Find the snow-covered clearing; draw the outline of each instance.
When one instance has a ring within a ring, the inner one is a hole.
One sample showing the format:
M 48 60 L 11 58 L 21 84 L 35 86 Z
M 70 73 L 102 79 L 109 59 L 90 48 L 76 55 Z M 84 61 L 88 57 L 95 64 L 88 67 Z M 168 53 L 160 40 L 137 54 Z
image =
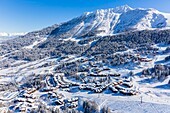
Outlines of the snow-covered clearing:
M 30 45 L 22 48 L 29 49 L 33 49 L 33 47 L 45 41 L 47 38 L 42 38 L 41 40 L 37 41 L 36 41 L 31 45 Z

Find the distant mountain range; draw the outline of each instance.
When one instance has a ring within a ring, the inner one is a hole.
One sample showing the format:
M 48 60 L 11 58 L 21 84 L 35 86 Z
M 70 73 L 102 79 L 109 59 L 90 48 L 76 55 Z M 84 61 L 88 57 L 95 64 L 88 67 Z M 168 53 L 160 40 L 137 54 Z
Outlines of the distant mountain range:
M 27 33 L 11 33 L 1 32 L 0 35 L 0 37 L 6 37 L 19 36 L 25 35 Z
M 0 42 L 2 42 L 6 41 L 10 39 L 17 38 L 17 37 L 25 35 L 27 33 L 9 33 L 1 32 L 0 35 Z

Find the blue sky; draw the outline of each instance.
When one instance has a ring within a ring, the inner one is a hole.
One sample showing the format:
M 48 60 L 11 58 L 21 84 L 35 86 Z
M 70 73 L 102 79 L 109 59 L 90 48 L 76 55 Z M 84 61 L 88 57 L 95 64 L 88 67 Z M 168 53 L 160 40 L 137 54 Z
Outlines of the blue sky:
M 163 12 L 167 12 L 170 13 L 170 0 L 0 0 L 0 32 L 6 32 L 10 33 L 15 32 L 27 32 L 44 28 L 51 25 L 69 20 L 75 17 L 80 15 L 85 12 L 91 11 L 95 11 L 97 9 L 113 8 L 117 6 L 125 5 L 126 4 L 133 8 L 141 7 L 146 8 L 154 8 L 159 10 Z

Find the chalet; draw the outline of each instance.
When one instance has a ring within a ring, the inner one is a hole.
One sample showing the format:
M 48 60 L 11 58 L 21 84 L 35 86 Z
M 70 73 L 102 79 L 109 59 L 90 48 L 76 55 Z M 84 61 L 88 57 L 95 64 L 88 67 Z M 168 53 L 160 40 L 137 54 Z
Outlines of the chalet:
M 80 91 L 81 89 L 88 90 L 94 90 L 94 87 L 96 86 L 90 85 L 80 85 L 79 87 Z
M 112 86 L 109 86 L 109 88 L 113 93 L 117 93 L 119 91 L 117 89 Z
M 34 101 L 36 100 L 29 98 L 25 101 L 29 103 L 34 103 Z
M 118 84 L 120 83 L 116 82 L 111 83 L 114 85 L 112 86 L 120 85 Z
M 125 90 L 125 88 L 121 86 L 118 85 L 114 87 L 118 90 Z
M 70 92 L 70 89 L 68 88 L 65 88 L 61 90 L 65 91 Z
M 3 113 L 12 113 L 12 111 L 8 109 L 6 109 L 0 108 L 0 112 Z M 1 69 L 1 68 L 0 67 L 0 69 Z
M 60 105 L 64 104 L 64 101 L 60 99 L 61 100 L 55 100 L 55 104 Z
M 93 62 L 89 62 L 89 65 L 92 67 L 97 67 L 96 64 L 95 66 Z
M 105 90 L 107 87 L 107 85 L 102 85 L 100 88 L 103 90 Z
M 69 88 L 71 86 L 68 84 L 63 84 L 65 85 L 60 85 L 60 88 Z
M 67 103 L 65 106 L 69 108 L 74 108 L 78 106 L 78 103 L 77 102 L 73 102 L 71 103 Z
M 92 74 L 88 75 L 89 76 L 97 77 L 97 74 L 94 74 L 90 73 Z
M 75 98 L 65 99 L 64 101 L 65 103 L 69 103 L 76 102 L 78 101 L 78 97 L 73 97 Z
M 58 96 L 56 94 L 52 92 L 48 92 L 48 95 L 52 98 L 56 98 Z
M 133 87 L 133 84 L 130 82 L 123 82 L 122 85 L 127 86 L 129 88 Z
M 75 83 L 71 83 L 68 85 L 73 86 L 79 86 L 79 84 Z
M 148 62 L 152 61 L 152 59 L 142 58 L 139 57 L 138 60 L 142 62 Z
M 96 93 L 101 93 L 103 90 L 104 89 L 98 88 L 94 90 Z
M 122 75 L 120 74 L 109 74 L 109 76 L 111 76 L 118 77 Z
M 37 109 L 39 108 L 39 103 L 34 103 L 33 105 L 32 103 L 32 108 Z M 30 103 L 30 105 L 31 105 L 31 104 Z
M 19 111 L 22 112 L 26 112 L 27 111 L 26 106 L 23 106 L 19 108 Z
M 117 83 L 119 85 L 123 83 L 123 81 L 122 80 L 118 80 Z
M 87 89 L 94 90 L 95 86 L 96 85 L 90 84 L 89 83 L 86 87 Z
M 33 107 L 33 104 L 27 103 L 28 108 L 29 107 Z
M 31 98 L 32 96 L 30 94 L 26 93 L 25 92 L 22 96 L 25 98 Z
M 78 101 L 78 97 L 73 97 L 75 98 L 71 98 L 72 102 L 74 102 Z
M 64 97 L 64 95 L 62 94 L 57 94 L 57 98 L 60 99 Z
M 27 100 L 24 98 L 19 98 L 21 97 L 17 98 L 14 100 L 14 103 L 21 102 L 25 102 Z
M 80 90 L 85 88 L 85 86 L 84 85 L 80 85 L 79 88 Z
M 121 89 L 120 91 L 119 89 L 120 93 L 121 93 L 125 95 L 130 95 L 128 96 L 136 95 L 138 93 L 136 91 L 132 90 Z
M 80 71 L 82 72 L 77 72 L 76 75 L 79 76 L 84 77 L 88 75 L 88 72 L 84 71 Z
M 124 79 L 124 82 L 131 82 L 132 80 L 133 79 L 129 77 L 129 78 Z
M 82 58 L 81 60 L 82 64 L 83 62 L 87 62 L 89 60 L 86 58 Z
M 66 74 L 62 73 L 55 73 L 54 77 L 55 76 L 64 76 Z
M 53 89 L 51 88 L 43 88 L 42 91 L 45 92 L 53 91 Z

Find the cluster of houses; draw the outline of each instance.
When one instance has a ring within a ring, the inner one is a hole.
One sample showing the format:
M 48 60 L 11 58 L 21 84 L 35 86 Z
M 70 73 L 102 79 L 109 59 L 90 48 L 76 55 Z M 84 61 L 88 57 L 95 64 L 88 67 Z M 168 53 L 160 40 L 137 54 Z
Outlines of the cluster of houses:
M 100 93 L 106 90 L 106 89 L 110 89 L 113 93 L 120 93 L 126 95 L 135 95 L 138 93 L 137 91 L 133 89 L 133 85 L 132 81 L 128 80 L 129 79 L 124 79 L 120 78 L 121 74 L 92 74 L 92 73 L 82 77 L 83 80 L 77 81 L 78 82 L 67 80 L 64 74 L 65 73 L 56 73 L 48 76 L 46 76 L 46 87 L 44 87 L 42 91 L 45 92 L 51 92 L 55 89 L 59 89 L 63 91 L 71 92 L 73 88 L 76 89 L 83 90 L 87 90 L 91 91 L 95 93 Z M 61 100 L 56 100 L 55 103 L 59 105 L 64 103 L 63 102 L 62 100 Z M 57 85 L 54 85 L 55 84 Z
M 96 82 L 96 81 L 92 83 L 81 84 L 79 87 L 80 90 L 89 90 L 94 92 L 95 93 L 100 93 L 107 89 L 109 89 L 114 93 L 120 93 L 126 95 L 135 95 L 139 92 L 137 91 L 132 87 L 134 86 L 131 80 L 127 79 L 121 79 L 123 80 L 119 79 L 117 80 L 113 78 L 111 80 L 110 78 L 108 82 L 108 79 L 104 79 L 106 80 L 102 82 Z
M 34 94 L 35 91 L 37 91 L 33 88 L 32 90 L 30 87 L 30 89 L 23 91 L 18 97 L 14 99 L 13 104 L 15 104 L 11 106 L 11 109 L 16 112 L 27 112 L 31 110 L 32 109 L 37 109 L 38 107 L 38 103 L 36 102 L 37 100 L 37 98 Z
M 78 98 L 76 97 L 68 99 L 62 94 L 57 93 L 57 90 L 61 90 L 65 91 L 72 92 L 72 88 L 80 91 L 85 90 L 91 91 L 95 93 L 102 93 L 103 91 L 110 90 L 114 93 L 118 93 L 125 95 L 135 95 L 139 92 L 135 90 L 132 81 L 128 78 L 122 78 L 120 74 L 110 74 L 104 75 L 90 74 L 86 76 L 82 76 L 84 77 L 83 80 L 85 81 L 75 81 L 69 80 L 65 77 L 64 73 L 55 73 L 53 74 L 48 74 L 40 79 L 36 79 L 37 83 L 33 82 L 32 86 L 39 84 L 38 85 L 43 83 L 44 84 L 41 88 L 33 87 L 29 88 L 25 86 L 25 87 L 20 93 L 13 101 L 13 103 L 10 107 L 10 110 L 17 112 L 28 112 L 32 110 L 33 109 L 39 109 L 41 103 L 42 104 L 46 106 L 53 107 L 64 110 L 69 109 L 77 108 L 78 104 Z M 37 92 L 41 92 L 37 94 Z
M 67 108 L 72 108 L 70 109 L 75 108 L 78 106 L 78 97 L 76 97 L 69 99 L 65 99 L 64 102 L 65 102 L 64 105 L 64 109 Z
M 39 109 L 40 105 L 41 104 L 42 104 L 50 108 L 51 107 L 55 107 L 63 109 L 63 110 L 67 108 L 70 109 L 76 108 L 78 105 L 78 97 L 71 98 L 67 99 L 64 95 L 53 90 L 50 91 L 42 92 L 42 94 L 38 95 L 36 95 L 36 91 L 38 91 L 34 88 L 28 88 L 28 89 L 21 91 L 21 93 L 13 100 L 13 104 L 10 106 L 10 110 L 12 111 L 19 112 L 29 112 L 33 110 L 34 109 Z
M 63 94 L 59 94 L 53 91 L 48 91 L 50 92 L 46 92 L 43 96 L 42 94 L 40 97 L 43 101 L 47 101 L 47 100 L 51 102 L 48 104 L 57 105 L 62 105 L 63 104 L 63 100 L 64 96 Z
M 79 75 L 79 76 L 82 80 L 75 81 L 67 80 L 64 73 L 53 73 L 55 74 L 50 74 L 45 77 L 46 79 L 44 80 L 46 85 L 41 90 L 41 91 L 46 92 L 52 92 L 56 89 L 62 90 L 63 91 L 72 92 L 72 89 L 87 90 L 89 90 L 95 93 L 100 93 L 106 90 L 106 89 L 110 89 L 113 93 L 121 93 L 127 95 L 133 95 L 137 94 L 137 90 L 136 92 L 133 88 L 133 83 L 130 81 L 126 79 L 120 78 L 121 74 L 92 74 L 92 73 L 85 76 L 83 76 Z M 55 100 L 56 104 L 63 104 L 63 101 L 61 100 Z M 106 70 L 108 70 L 107 68 Z
M 128 96 L 137 95 L 139 92 L 134 89 L 133 86 L 132 82 L 130 81 L 124 80 L 124 81 L 116 83 L 112 83 L 114 84 L 110 85 L 110 87 L 109 87 L 111 91 L 112 89 L 112 92 L 117 93 L 119 92 L 120 93 L 124 95 L 130 95 Z
M 61 94 L 54 92 L 56 91 L 49 91 L 49 92 L 41 96 L 40 98 L 43 99 L 44 103 L 45 101 L 49 101 L 48 105 L 51 106 L 55 106 L 64 110 L 64 109 L 68 108 L 73 109 L 71 108 L 76 108 L 78 105 L 78 98 L 77 97 L 71 98 L 70 99 L 66 98 L 65 97 L 64 95 L 60 93 Z
M 53 74 L 49 74 L 45 77 L 46 78 L 40 82 L 44 82 L 44 86 L 39 89 L 38 89 L 35 87 L 30 88 L 26 88 L 22 91 L 20 95 L 15 98 L 13 102 L 14 105 L 10 108 L 14 111 L 21 112 L 26 112 L 32 109 L 38 109 L 39 105 L 37 104 L 41 103 L 40 100 L 42 100 L 47 104 L 50 106 L 57 106 L 62 109 L 71 108 L 69 109 L 76 108 L 78 105 L 78 99 L 77 97 L 69 99 L 65 98 L 64 95 L 58 93 L 55 91 L 60 90 L 69 91 L 73 88 L 81 90 L 89 90 L 95 93 L 100 93 L 106 90 L 110 90 L 114 93 L 120 93 L 124 95 L 136 95 L 138 92 L 133 88 L 133 84 L 131 80 L 124 78 L 125 79 L 118 77 L 122 75 L 118 74 L 98 75 L 93 74 L 95 75 L 90 74 L 89 76 L 85 76 L 84 78 L 85 82 L 81 81 L 78 82 L 67 80 L 64 74 L 62 73 L 57 73 Z M 39 95 L 40 97 L 35 96 L 37 91 L 43 92 L 41 93 L 44 95 Z M 91 82 L 88 81 L 91 80 Z

